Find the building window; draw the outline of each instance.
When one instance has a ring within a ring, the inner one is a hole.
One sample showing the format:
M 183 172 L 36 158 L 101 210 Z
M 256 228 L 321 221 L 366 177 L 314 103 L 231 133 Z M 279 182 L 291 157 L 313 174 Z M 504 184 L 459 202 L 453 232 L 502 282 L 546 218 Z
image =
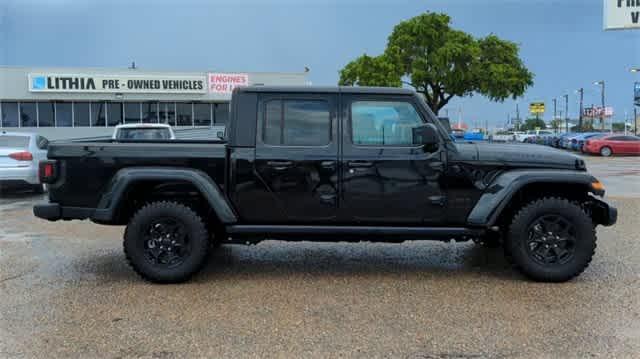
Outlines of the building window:
M 73 112 L 74 126 L 79 127 L 86 127 L 90 126 L 90 104 L 87 102 L 73 102 Z
M 103 102 L 91 102 L 91 127 L 104 127 L 106 122 L 106 118 L 105 103 Z
M 18 127 L 18 106 L 17 102 L 1 102 L 2 110 L 2 124 L 1 122 L 2 127 Z
M 115 126 L 121 124 L 122 124 L 122 118 L 123 114 L 122 103 L 109 103 L 108 106 L 107 116 L 108 122 L 108 126 Z
M 20 105 L 20 127 L 37 127 L 37 117 L 36 102 L 22 102 L 18 105 Z
M 68 102 L 57 102 L 55 105 L 55 123 L 57 127 L 72 127 L 72 104 Z M 42 112 L 40 109 L 40 116 L 42 116 Z
M 326 101 L 310 100 L 274 100 L 266 103 L 264 126 L 264 142 L 268 144 L 279 145 L 304 146 L 320 146 L 328 144 L 330 140 L 330 117 L 329 106 Z
M 125 102 L 124 105 L 124 123 L 141 123 L 141 104 L 136 102 Z
M 193 107 L 194 117 L 194 126 L 211 126 L 211 104 L 207 103 L 194 103 Z
M 214 119 L 215 125 L 221 125 L 226 126 L 229 116 L 229 104 L 227 103 L 217 103 L 219 104 L 215 104 L 215 115 Z
M 142 106 L 142 122 L 145 123 L 158 123 L 159 116 L 158 113 L 158 103 L 149 102 L 147 103 L 143 103 Z
M 176 103 L 176 118 L 178 126 L 193 126 L 192 115 L 192 103 Z
M 176 116 L 175 103 L 160 103 L 159 106 L 159 113 L 160 123 L 168 124 L 172 126 L 176 126 L 175 120 Z
M 38 110 L 38 117 L 39 127 L 50 127 L 55 126 L 55 102 L 37 102 Z

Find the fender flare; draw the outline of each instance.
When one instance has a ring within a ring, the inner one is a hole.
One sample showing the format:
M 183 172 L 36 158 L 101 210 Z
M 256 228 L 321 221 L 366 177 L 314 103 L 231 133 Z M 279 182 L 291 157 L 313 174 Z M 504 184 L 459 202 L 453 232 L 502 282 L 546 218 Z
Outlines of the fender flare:
M 467 218 L 467 225 L 478 227 L 476 226 L 488 227 L 494 225 L 499 215 L 510 202 L 514 195 L 525 186 L 534 183 L 555 183 L 572 184 L 584 186 L 591 192 L 597 195 L 603 196 L 605 191 L 596 191 L 591 188 L 591 184 L 598 180 L 586 172 L 582 172 L 567 170 L 553 170 L 543 169 L 537 170 L 533 169 L 531 170 L 514 170 L 505 172 L 499 175 L 485 190 Z
M 232 224 L 237 222 L 237 216 L 226 197 L 217 184 L 203 171 L 192 169 L 165 167 L 130 167 L 119 170 L 112 178 L 104 192 L 91 219 L 97 222 L 102 222 L 107 223 L 114 220 L 118 206 L 123 199 L 127 189 L 133 184 L 140 181 L 150 180 L 171 181 L 176 180 L 188 182 L 196 187 L 204 197 L 223 224 Z

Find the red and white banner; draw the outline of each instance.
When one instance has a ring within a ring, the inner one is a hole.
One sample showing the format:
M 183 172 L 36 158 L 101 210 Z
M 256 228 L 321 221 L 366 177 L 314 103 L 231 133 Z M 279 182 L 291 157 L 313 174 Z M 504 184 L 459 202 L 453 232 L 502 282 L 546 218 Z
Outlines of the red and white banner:
M 248 74 L 244 73 L 209 73 L 208 75 L 209 93 L 231 93 L 235 87 L 244 86 L 249 86 L 249 78 Z

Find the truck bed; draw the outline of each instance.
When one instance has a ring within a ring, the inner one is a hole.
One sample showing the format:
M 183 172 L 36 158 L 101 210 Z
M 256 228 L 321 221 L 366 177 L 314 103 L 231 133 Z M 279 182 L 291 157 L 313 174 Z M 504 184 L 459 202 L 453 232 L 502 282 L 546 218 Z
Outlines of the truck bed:
M 101 141 L 52 143 L 49 148 L 48 157 L 59 161 L 64 180 L 63 182 L 50 185 L 50 196 L 52 201 L 64 199 L 64 205 L 78 207 L 95 207 L 98 203 L 102 194 L 117 171 L 123 168 L 136 166 L 145 167 L 170 167 L 198 169 L 206 173 L 215 181 L 220 184 L 224 183 L 226 143 L 222 141 L 184 140 L 142 141 L 116 141 L 110 140 Z

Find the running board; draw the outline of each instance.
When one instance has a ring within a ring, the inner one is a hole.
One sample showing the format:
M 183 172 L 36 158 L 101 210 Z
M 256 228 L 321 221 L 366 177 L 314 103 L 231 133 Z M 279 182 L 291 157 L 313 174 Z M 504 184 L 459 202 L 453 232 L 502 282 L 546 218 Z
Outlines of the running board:
M 279 238 L 293 236 L 324 237 L 334 236 L 337 241 L 344 240 L 338 236 L 359 237 L 401 237 L 410 240 L 430 239 L 421 237 L 432 237 L 431 239 L 447 239 L 466 237 L 476 237 L 484 234 L 486 230 L 461 227 L 396 227 L 374 226 L 328 226 L 294 225 L 281 226 L 277 225 L 231 225 L 226 227 L 227 234 L 231 237 L 243 237 L 248 236 L 255 237 L 259 236 Z M 368 240 L 375 241 L 375 238 L 370 238 Z M 307 240 L 305 237 L 299 240 Z

